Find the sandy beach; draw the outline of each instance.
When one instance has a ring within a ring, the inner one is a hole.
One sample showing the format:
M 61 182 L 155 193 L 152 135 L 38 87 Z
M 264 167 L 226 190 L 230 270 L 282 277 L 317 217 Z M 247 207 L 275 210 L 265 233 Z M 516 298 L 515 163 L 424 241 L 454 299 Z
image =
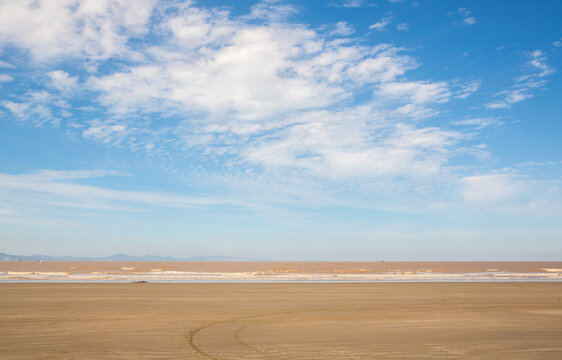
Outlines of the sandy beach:
M 562 283 L 525 282 L 521 283 L 424 283 L 310 284 L 153 284 L 149 283 L 103 284 L 86 283 L 78 284 L 0 284 L 0 359 L 299 359 L 562 359 Z

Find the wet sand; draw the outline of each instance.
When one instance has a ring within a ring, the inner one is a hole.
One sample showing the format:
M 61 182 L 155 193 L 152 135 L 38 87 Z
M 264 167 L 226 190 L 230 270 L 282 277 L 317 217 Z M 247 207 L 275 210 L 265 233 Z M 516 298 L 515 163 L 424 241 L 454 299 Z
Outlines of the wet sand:
M 73 284 L 0 284 L 0 358 L 7 359 L 351 359 L 562 359 L 562 283 L 527 283 L 379 283 L 357 284 L 100 284 L 91 283 Z
M 520 281 L 562 281 L 562 262 L 90 262 L 86 261 L 68 262 L 49 261 L 43 262 L 26 261 L 18 262 L 7 262 L 0 262 L 0 282 L 21 281 L 96 281 L 119 282 L 136 281 L 169 282 L 290 282 L 339 281 L 343 282 L 364 281 Z

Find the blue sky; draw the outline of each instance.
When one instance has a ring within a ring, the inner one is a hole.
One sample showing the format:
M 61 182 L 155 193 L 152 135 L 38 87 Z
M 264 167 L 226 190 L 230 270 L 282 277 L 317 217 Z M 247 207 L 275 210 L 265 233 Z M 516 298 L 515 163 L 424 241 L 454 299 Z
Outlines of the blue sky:
M 558 1 L 430 1 L 346 0 L 293 2 L 273 1 L 200 2 L 143 0 L 31 1 L 0 1 L 0 250 L 6 253 L 97 256 L 115 253 L 171 255 L 181 257 L 216 254 L 279 260 L 556 260 L 562 259 L 562 100 L 562 3 Z

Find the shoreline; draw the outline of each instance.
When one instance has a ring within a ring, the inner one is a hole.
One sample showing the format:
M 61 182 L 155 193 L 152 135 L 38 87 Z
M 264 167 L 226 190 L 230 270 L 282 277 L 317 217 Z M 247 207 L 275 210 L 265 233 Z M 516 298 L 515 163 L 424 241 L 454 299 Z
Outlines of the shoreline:
M 562 262 L 100 262 L 17 261 L 19 262 L 0 262 L 0 283 L 35 282 L 112 282 L 116 283 L 137 282 L 172 283 L 341 283 L 398 282 L 562 282 Z

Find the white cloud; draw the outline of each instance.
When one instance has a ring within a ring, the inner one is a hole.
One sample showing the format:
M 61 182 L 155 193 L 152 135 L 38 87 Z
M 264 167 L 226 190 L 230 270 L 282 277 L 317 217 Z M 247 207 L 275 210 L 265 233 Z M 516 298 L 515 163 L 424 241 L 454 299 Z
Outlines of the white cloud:
M 496 96 L 501 96 L 503 99 L 490 102 L 484 105 L 489 109 L 501 109 L 510 108 L 512 104 L 514 104 L 533 97 L 534 95 L 531 91 L 544 87 L 546 83 L 546 80 L 540 79 L 555 72 L 546 62 L 547 58 L 541 50 L 535 50 L 528 55 L 530 59 L 528 63 L 532 69 L 539 70 L 541 72 L 531 72 L 516 79 L 516 84 L 509 89 L 497 93 Z
M 363 3 L 363 0 L 344 0 L 341 5 L 343 7 L 352 7 L 350 8 L 357 7 L 361 7 Z
M 356 31 L 355 30 L 354 28 L 344 21 L 339 21 L 341 22 L 336 23 L 334 27 L 328 34 L 331 35 L 336 35 L 347 36 L 352 34 Z
M 65 56 L 83 56 L 92 59 L 106 59 L 113 56 L 126 56 L 129 51 L 127 47 L 127 42 L 130 37 L 142 35 L 145 31 L 155 1 L 149 0 L 140 0 L 132 2 L 121 0 L 62 0 L 58 1 L 34 0 L 0 2 L 0 44 L 11 44 L 26 49 L 31 52 L 36 60 L 42 61 L 52 58 L 57 58 Z
M 458 131 L 451 131 L 412 120 L 426 118 L 440 113 L 439 106 L 454 97 L 465 98 L 478 89 L 480 82 L 409 80 L 407 72 L 421 65 L 406 50 L 389 44 L 367 45 L 361 39 L 347 38 L 354 30 L 345 22 L 315 28 L 286 20 L 296 9 L 273 1 L 253 5 L 250 14 L 235 17 L 224 8 L 197 8 L 189 4 L 171 5 L 161 12 L 154 34 L 161 37 L 143 49 L 136 48 L 142 61 L 122 63 L 110 72 L 96 72 L 83 81 L 62 70 L 48 72 L 48 86 L 62 91 L 64 95 L 79 87 L 96 95 L 100 107 L 84 106 L 81 111 L 107 112 L 93 120 L 68 122 L 68 130 L 87 139 L 152 153 L 166 147 L 200 156 L 202 160 L 224 161 L 224 166 L 250 172 L 261 172 L 274 178 L 295 177 L 295 183 L 321 179 L 337 183 L 352 181 L 377 182 L 380 177 L 390 188 L 395 181 L 425 178 L 430 184 L 449 172 L 448 161 L 459 152 L 452 149 L 465 137 Z M 66 10 L 70 23 L 61 22 L 70 34 L 48 37 L 46 45 L 28 48 L 37 59 L 66 56 L 84 56 L 97 60 L 130 54 L 128 39 L 143 33 L 148 26 L 142 10 L 138 19 L 129 19 L 132 29 L 108 26 L 110 33 L 107 44 L 82 43 L 69 45 L 64 42 L 85 36 L 73 22 L 79 22 L 81 11 L 93 14 L 92 24 L 115 21 L 114 16 L 134 16 L 136 6 L 144 7 L 149 2 L 120 4 L 107 0 L 101 2 L 98 9 L 84 10 L 86 2 Z M 2 104 L 14 117 L 46 119 L 70 116 L 71 105 L 56 91 L 24 95 Z M 10 43 L 25 48 L 34 45 L 33 30 L 27 38 L 14 38 Z M 157 130 L 150 129 L 154 118 L 165 118 L 170 125 Z M 380 31 L 393 22 L 391 15 L 370 27 Z M 28 10 L 33 21 L 34 11 L 49 11 L 39 2 L 39 8 Z M 60 9 L 73 2 L 69 1 L 50 7 Z M 98 36 L 102 30 L 95 28 L 92 37 Z M 405 24 L 398 24 L 399 29 L 406 30 Z M 0 31 L 8 31 L 0 25 Z
M 399 117 L 410 117 L 416 119 L 427 118 L 438 114 L 438 111 L 427 107 L 431 104 L 436 104 L 448 102 L 451 95 L 449 84 L 445 82 L 413 81 L 404 81 L 402 82 L 386 82 L 382 83 L 375 89 L 374 94 L 375 98 L 388 105 L 399 106 L 390 112 Z
M 78 77 L 71 77 L 67 72 L 60 70 L 55 71 L 47 72 L 47 76 L 51 79 L 49 85 L 54 88 L 59 89 L 57 90 L 67 91 L 73 88 L 77 85 Z
M 468 176 L 460 179 L 459 183 L 460 189 L 460 194 L 464 200 L 466 205 L 487 211 L 522 216 L 559 217 L 562 213 L 562 194 L 559 181 L 544 180 L 532 180 L 527 177 L 518 175 L 506 169 L 504 173 L 498 173 Z
M 463 7 L 461 7 L 454 11 L 448 13 L 450 16 L 458 18 L 462 18 L 462 22 L 456 24 L 473 25 L 477 22 L 476 17 L 470 16 L 473 13 L 467 9 Z
M 387 26 L 391 23 L 392 23 L 394 17 L 393 16 L 383 17 L 380 21 L 369 26 L 369 29 L 380 31 L 382 31 L 386 30 L 386 26 Z
M 5 100 L 1 102 L 1 105 L 18 117 L 21 117 L 25 115 L 25 111 L 31 106 L 27 103 L 18 103 L 6 100 Z
M 265 1 L 259 2 L 251 7 L 250 14 L 246 17 L 256 19 L 263 19 L 271 21 L 278 22 L 286 19 L 292 15 L 298 12 L 296 7 L 291 4 L 284 4 L 279 1 L 273 0 L 275 1 Z
M 0 192 L 9 191 L 10 196 L 18 198 L 24 195 L 33 195 L 33 201 L 65 207 L 88 209 L 101 209 L 118 210 L 122 209 L 135 210 L 140 210 L 142 206 L 155 206 L 175 208 L 188 208 L 223 205 L 230 202 L 221 199 L 193 197 L 161 192 L 133 191 L 116 190 L 98 186 L 86 185 L 72 180 L 114 175 L 114 172 L 95 171 L 59 172 L 50 170 L 27 174 L 0 174 Z
M 120 142 L 127 137 L 130 132 L 126 125 L 114 123 L 110 121 L 105 122 L 98 120 L 94 120 L 89 122 L 89 126 L 84 130 L 82 131 L 82 135 L 86 138 L 94 139 L 105 143 L 112 142 Z
M 447 147 L 459 139 L 460 134 L 430 127 L 417 129 L 410 125 L 402 124 L 388 125 L 383 118 L 366 120 L 363 113 L 367 109 L 356 109 L 355 113 L 331 113 L 323 111 L 306 114 L 297 119 L 297 123 L 278 132 L 272 136 L 265 137 L 247 147 L 242 153 L 242 157 L 251 162 L 269 168 L 295 168 L 304 170 L 310 175 L 341 179 L 384 176 L 405 176 L 422 177 L 439 172 L 446 160 Z
M 0 59 L 0 68 L 14 68 L 16 67 L 11 64 L 4 61 L 1 61 Z
M 0 105 L 9 110 L 18 120 L 29 121 L 35 126 L 41 126 L 46 123 L 50 123 L 53 125 L 58 125 L 57 120 L 53 116 L 50 109 L 44 103 L 30 101 L 28 102 L 14 102 L 6 100 L 3 100 Z
M 530 54 L 531 60 L 529 61 L 530 65 L 531 65 L 537 69 L 541 70 L 541 72 L 537 75 L 540 77 L 546 76 L 551 74 L 555 71 L 552 68 L 545 63 L 546 59 L 547 59 L 543 52 L 539 50 L 535 50 L 537 51 L 534 51 Z
M 503 101 L 493 101 L 495 102 L 491 102 L 484 105 L 488 109 L 505 109 L 510 107 L 510 104 L 507 103 Z
M 517 164 L 517 166 L 530 166 L 534 167 L 539 166 L 555 166 L 562 165 L 562 161 L 542 161 L 544 162 L 538 161 L 532 161 L 530 162 L 529 162 Z
M 558 40 L 553 42 L 553 46 L 558 47 L 562 47 L 562 37 L 561 40 Z
M 413 81 L 411 82 L 387 82 L 380 85 L 376 93 L 383 96 L 405 100 L 416 104 L 435 103 L 440 103 L 447 102 L 451 94 L 447 82 Z
M 225 18 L 224 14 L 214 15 L 212 11 L 187 10 L 166 22 L 173 34 L 170 45 L 150 49 L 157 60 L 155 64 L 132 67 L 127 71 L 102 77 L 92 77 L 88 82 L 90 89 L 101 92 L 100 101 L 117 113 L 126 113 L 139 110 L 168 112 L 172 110 L 198 112 L 215 120 L 221 118 L 251 121 L 281 115 L 293 111 L 317 109 L 339 103 L 349 98 L 354 87 L 364 84 L 392 80 L 417 65 L 413 59 L 400 53 L 400 49 L 387 45 L 369 47 L 329 41 L 310 29 L 294 24 L 288 26 L 275 23 L 255 26 Z M 339 23 L 339 29 L 349 32 L 345 23 Z
M 0 74 L 0 82 L 10 82 L 14 80 L 15 79 L 11 76 L 6 74 Z
M 439 113 L 434 109 L 427 109 L 428 104 L 445 104 L 453 94 L 447 82 L 409 81 L 401 78 L 409 70 L 420 66 L 413 58 L 402 54 L 403 50 L 387 44 L 370 47 L 347 42 L 331 41 L 321 34 L 299 24 L 283 25 L 271 20 L 265 24 L 254 25 L 239 19 L 232 19 L 224 12 L 187 8 L 165 22 L 171 36 L 168 43 L 149 49 L 156 62 L 148 65 L 132 66 L 126 71 L 89 79 L 88 87 L 101 93 L 99 100 L 121 118 L 140 112 L 160 112 L 164 114 L 191 114 L 179 126 L 170 132 L 189 148 L 197 148 L 207 156 L 228 156 L 239 166 L 284 173 L 299 169 L 301 177 L 327 177 L 336 181 L 343 179 L 402 176 L 415 177 L 438 174 L 448 161 L 450 147 L 462 138 L 461 134 L 434 127 L 418 127 L 404 123 L 400 119 L 427 117 Z M 125 121 L 97 122 L 82 131 L 83 136 L 105 142 L 122 142 L 137 130 Z M 363 92 L 365 88 L 374 89 L 373 98 L 363 105 L 351 105 L 356 90 Z M 348 34 L 347 23 L 339 23 L 337 28 Z M 154 138 L 142 147 L 153 150 Z M 115 125 L 125 126 L 116 130 Z
M 459 14 L 463 16 L 469 16 L 472 12 L 463 7 L 460 7 L 462 8 L 458 8 L 455 12 L 449 12 L 449 15 L 454 16 L 452 15 Z
M 396 26 L 397 30 L 401 31 L 405 31 L 405 32 L 409 31 L 409 27 L 407 23 L 401 23 Z
M 0 102 L 0 106 L 1 106 L 9 110 L 11 114 L 15 116 L 16 119 L 24 121 L 28 121 L 35 126 L 41 126 L 48 123 L 57 127 L 60 121 L 54 116 L 50 106 L 55 99 L 46 91 L 35 91 L 26 93 L 19 101 L 4 100 Z
M 512 104 L 514 104 L 533 97 L 534 95 L 530 92 L 534 89 L 544 86 L 544 82 L 529 81 L 518 85 L 513 89 L 502 91 L 496 94 L 496 96 L 503 96 L 503 100 L 495 101 L 485 104 L 486 108 L 491 109 L 501 109 L 510 108 Z
M 460 81 L 456 81 L 452 83 L 457 87 L 457 88 L 455 97 L 463 99 L 468 97 L 477 91 L 478 91 L 481 86 L 481 81 L 479 80 L 471 80 L 473 81 L 462 82 Z
M 491 117 L 487 117 L 485 118 L 471 118 L 462 120 L 452 121 L 451 124 L 459 126 L 460 125 L 473 126 L 477 129 L 482 129 L 491 126 L 496 126 L 504 124 L 496 118 Z
M 523 184 L 516 176 L 505 174 L 493 174 L 489 175 L 480 175 L 468 176 L 461 179 L 461 194 L 468 203 L 483 205 L 491 203 L 498 203 L 513 200 L 523 190 Z

